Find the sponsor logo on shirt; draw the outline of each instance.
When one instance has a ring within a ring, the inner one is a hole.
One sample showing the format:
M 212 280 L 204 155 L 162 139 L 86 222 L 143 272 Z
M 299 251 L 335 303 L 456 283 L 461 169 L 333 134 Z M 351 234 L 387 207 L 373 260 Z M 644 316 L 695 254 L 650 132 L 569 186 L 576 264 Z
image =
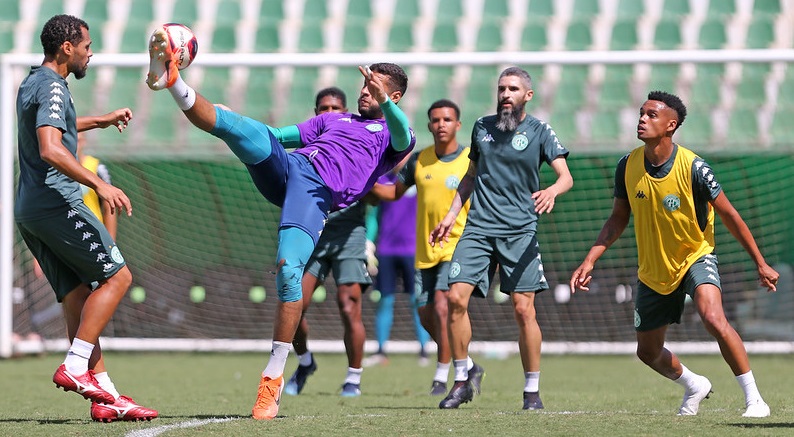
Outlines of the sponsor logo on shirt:
M 114 246 L 111 250 L 111 251 L 110 255 L 113 261 L 120 264 L 124 262 L 124 259 L 119 249 L 118 250 L 118 246 Z
M 643 190 L 639 190 L 636 194 L 635 198 L 642 199 L 647 199 L 647 197 Z
M 379 132 L 383 130 L 383 126 L 380 124 L 368 124 L 366 127 L 367 130 L 373 133 Z
M 483 142 L 493 142 L 494 140 L 491 134 L 489 133 L 488 133 L 480 140 Z

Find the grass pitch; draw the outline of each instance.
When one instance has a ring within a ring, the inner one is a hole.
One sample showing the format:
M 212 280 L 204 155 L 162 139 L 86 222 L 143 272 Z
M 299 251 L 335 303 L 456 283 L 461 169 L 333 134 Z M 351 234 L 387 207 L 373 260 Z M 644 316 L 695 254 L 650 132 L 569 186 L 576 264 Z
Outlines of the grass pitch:
M 89 403 L 77 395 L 56 389 L 50 377 L 62 359 L 61 354 L 0 361 L 0 436 L 234 436 L 247 435 L 316 436 L 333 435 L 356 436 L 518 435 L 525 436 L 723 436 L 794 435 L 794 379 L 791 375 L 793 359 L 789 355 L 751 356 L 751 361 L 761 393 L 773 410 L 770 419 L 742 419 L 743 395 L 727 365 L 717 355 L 681 357 L 688 367 L 711 378 L 715 393 L 701 405 L 700 415 L 693 417 L 675 417 L 683 392 L 682 388 L 658 375 L 631 356 L 543 356 L 541 394 L 546 410 L 522 412 L 523 373 L 517 355 L 502 360 L 478 356 L 474 357 L 486 370 L 482 394 L 457 410 L 441 410 L 437 407 L 441 398 L 428 395 L 435 367 L 419 367 L 415 356 L 394 355 L 387 366 L 364 369 L 361 398 L 340 398 L 339 391 L 347 369 L 344 355 L 316 355 L 319 367 L 299 397 L 283 395 L 279 417 L 272 421 L 258 422 L 250 418 L 260 373 L 268 358 L 263 354 L 107 353 L 107 362 L 116 386 L 142 404 L 159 410 L 161 417 L 151 422 L 94 423 L 89 418 Z M 288 376 L 297 364 L 292 356 L 288 363 Z

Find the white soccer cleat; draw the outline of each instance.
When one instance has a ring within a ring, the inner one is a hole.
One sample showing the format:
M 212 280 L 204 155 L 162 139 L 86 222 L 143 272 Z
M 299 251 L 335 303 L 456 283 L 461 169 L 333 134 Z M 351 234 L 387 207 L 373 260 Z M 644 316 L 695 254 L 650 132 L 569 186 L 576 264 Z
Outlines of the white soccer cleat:
M 153 90 L 160 90 L 171 87 L 179 76 L 178 63 L 175 59 L 175 54 L 172 49 L 169 36 L 165 28 L 161 26 L 154 30 L 149 43 L 150 65 L 146 80 L 147 85 Z
M 688 389 L 685 391 L 682 404 L 677 415 L 682 416 L 692 416 L 697 415 L 701 401 L 708 398 L 712 392 L 712 384 L 705 376 L 697 376 L 698 380 L 695 384 L 692 390 Z
M 770 408 L 764 401 L 759 399 L 748 404 L 745 413 L 742 414 L 743 417 L 754 418 L 760 418 L 769 417 L 771 413 Z

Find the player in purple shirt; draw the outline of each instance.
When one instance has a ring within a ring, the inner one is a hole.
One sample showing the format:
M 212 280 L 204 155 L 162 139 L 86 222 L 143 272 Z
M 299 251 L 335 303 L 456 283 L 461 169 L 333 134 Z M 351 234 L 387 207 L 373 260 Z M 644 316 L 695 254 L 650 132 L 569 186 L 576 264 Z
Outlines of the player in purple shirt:
M 177 54 L 172 50 L 166 30 L 159 26 L 149 40 L 150 68 L 146 83 L 153 90 L 168 89 L 179 107 L 195 126 L 223 140 L 246 166 L 256 187 L 267 200 L 282 208 L 277 255 L 277 284 L 279 301 L 275 318 L 271 356 L 260 380 L 257 399 L 252 412 L 254 419 L 271 419 L 276 417 L 284 384 L 283 373 L 293 337 L 301 317 L 302 306 L 301 276 L 322 231 L 329 212 L 348 206 L 363 196 L 372 186 L 378 177 L 392 168 L 414 148 L 415 140 L 405 115 L 397 106 L 407 87 L 407 77 L 402 68 L 395 64 L 381 63 L 359 68 L 365 80 L 358 99 L 359 115 L 327 113 L 300 124 L 277 129 L 236 113 L 221 105 L 214 105 L 187 85 L 179 76 Z M 284 146 L 303 148 L 293 153 L 287 153 Z
M 416 247 L 416 215 L 417 207 L 416 190 L 412 189 L 395 201 L 381 201 L 378 206 L 377 235 L 377 249 L 378 271 L 375 288 L 381 292 L 375 315 L 375 331 L 378 348 L 377 352 L 363 361 L 365 367 L 389 363 L 384 346 L 389 339 L 393 320 L 395 295 L 398 277 L 402 279 L 403 291 L 409 295 L 410 307 L 416 337 L 420 344 L 420 363 L 426 364 L 427 359 L 424 347 L 429 339 L 429 335 L 420 322 L 417 310 L 417 295 L 415 291 L 415 271 L 414 267 Z M 378 178 L 378 184 L 393 185 L 397 179 L 397 174 L 403 163 L 394 170 Z

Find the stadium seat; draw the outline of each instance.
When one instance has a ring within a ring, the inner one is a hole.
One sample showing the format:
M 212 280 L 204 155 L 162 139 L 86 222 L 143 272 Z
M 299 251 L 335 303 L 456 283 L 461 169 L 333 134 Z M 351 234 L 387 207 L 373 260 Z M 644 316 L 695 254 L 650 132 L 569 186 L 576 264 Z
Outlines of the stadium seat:
M 598 0 L 575 0 L 574 5 L 572 9 L 572 16 L 574 19 L 589 20 L 591 19 L 600 13 Z
M 684 123 L 676 134 L 680 139 L 681 144 L 691 149 L 700 150 L 712 147 L 711 141 L 712 137 L 712 129 L 710 115 L 711 113 L 710 108 L 701 107 L 699 110 L 697 106 L 687 105 L 688 109 L 688 113 Z M 695 102 L 694 97 L 690 101 Z
M 213 32 L 211 48 L 210 46 L 209 51 L 216 53 L 231 53 L 235 52 L 237 48 L 236 35 L 237 27 L 236 23 L 222 22 L 217 22 Z
M 650 78 L 649 82 L 647 86 L 648 91 L 655 90 L 660 90 L 675 93 L 678 74 L 680 69 L 678 64 L 656 64 L 652 66 Z
M 616 9 L 616 16 L 621 20 L 628 20 L 635 21 L 643 15 L 644 11 L 643 2 L 635 0 L 619 0 L 618 5 Z
M 195 0 L 175 0 L 173 12 L 171 21 L 187 25 L 189 26 L 196 22 L 198 18 L 197 3 Z
M 265 67 L 251 67 L 249 71 L 248 85 L 243 108 L 241 112 L 252 118 L 271 124 L 278 126 L 275 119 L 275 114 L 279 112 L 278 108 L 273 107 L 273 101 L 275 74 L 273 68 Z
M 659 20 L 655 29 L 654 43 L 655 49 L 666 50 L 678 49 L 680 46 L 682 41 L 680 25 L 680 20 L 677 18 L 666 17 Z
M 553 0 L 529 0 L 529 9 L 527 15 L 527 20 L 537 20 L 546 21 L 550 19 L 554 16 Z
M 790 147 L 792 136 L 792 120 L 794 120 L 794 106 L 789 101 L 783 105 L 778 107 L 773 119 L 770 131 L 770 136 L 773 146 L 780 148 Z
M 254 44 L 254 51 L 262 53 L 275 53 L 279 52 L 281 47 L 279 34 L 278 23 L 277 19 L 269 18 L 261 18 L 258 24 Z
M 736 12 L 735 6 L 735 0 L 712 0 L 708 2 L 708 9 L 707 16 L 712 17 L 717 17 L 724 18 L 733 14 Z M 756 0 L 756 2 L 763 1 L 765 0 Z
M 503 20 L 509 16 L 509 8 L 508 3 L 510 3 L 510 0 L 490 0 L 484 3 L 483 1 L 484 5 L 481 16 L 482 14 L 483 19 L 488 20 L 494 19 L 499 20 Z
M 167 92 L 150 93 L 148 119 L 145 126 L 145 144 L 161 146 L 165 144 L 176 144 L 178 129 L 176 129 L 177 123 L 177 115 L 182 116 L 175 111 L 173 99 Z
M 614 116 L 620 108 L 633 104 L 630 86 L 633 82 L 633 67 L 630 65 L 606 65 L 605 75 L 597 102 L 599 110 L 611 113 L 617 123 L 618 119 Z
M 766 100 L 765 86 L 766 78 L 769 72 L 769 64 L 753 64 L 747 63 L 742 66 L 742 78 L 736 88 L 736 99 L 735 106 L 747 109 L 751 108 L 756 110 L 762 106 Z
M 576 108 L 566 108 L 559 110 L 555 109 L 548 120 L 545 120 L 554 130 L 562 144 L 569 149 L 573 147 L 579 139 L 576 124 Z
M 388 51 L 401 52 L 406 52 L 411 50 L 414 46 L 413 33 L 413 20 L 403 17 L 401 17 L 393 22 L 389 32 L 388 47 Z
M 590 134 L 584 141 L 600 148 L 609 147 L 614 147 L 615 143 L 620 140 L 621 135 L 618 117 L 614 116 L 616 111 L 602 110 L 598 110 L 593 113 L 591 121 Z
M 100 30 L 102 27 L 94 27 L 102 24 L 108 20 L 108 4 L 107 0 L 86 0 L 84 9 L 80 18 L 84 20 L 94 29 Z M 93 32 L 92 34 L 92 40 L 93 38 Z
M 689 0 L 665 0 L 662 11 L 662 16 L 677 20 L 686 15 L 690 14 Z M 714 0 L 717 1 L 729 1 L 727 0 Z
M 431 104 L 440 99 L 450 99 L 449 89 L 449 84 L 450 80 L 453 76 L 453 68 L 445 66 L 434 66 L 428 68 L 427 78 L 424 85 L 419 101 L 414 119 L 414 128 L 420 130 L 424 130 L 423 124 L 426 118 L 426 113 Z M 470 130 L 471 126 L 464 126 L 461 131 L 464 135 L 460 140 L 467 143 L 466 139 L 469 132 L 463 131 Z M 462 112 L 471 112 L 464 108 L 462 102 L 455 102 Z M 408 94 L 412 94 L 409 82 L 409 87 Z
M 723 49 L 727 41 L 725 21 L 724 17 L 708 17 L 701 25 L 699 35 L 699 45 L 701 49 Z
M 479 29 L 475 50 L 478 51 L 497 51 L 503 46 L 502 35 L 502 27 L 504 24 L 504 19 L 500 18 L 483 20 Z
M 304 19 L 302 22 L 299 42 L 298 46 L 300 52 L 311 53 L 322 52 L 324 48 L 323 29 L 321 24 L 323 20 L 316 21 L 313 19 Z
M 278 125 L 283 126 L 301 122 L 313 115 L 313 110 L 315 99 L 316 89 L 315 85 L 318 77 L 318 69 L 314 67 L 295 67 L 292 78 L 292 82 L 288 98 L 286 107 L 280 109 L 281 116 Z
M 526 23 L 522 32 L 521 45 L 521 50 L 528 51 L 537 51 L 544 50 L 547 45 L 546 23 L 540 19 L 537 18 L 533 19 L 529 19 Z
M 446 17 L 436 22 L 433 33 L 432 46 L 432 50 L 438 52 L 445 52 L 454 51 L 458 48 L 457 29 L 457 23 Z
M 565 48 L 568 50 L 577 51 L 590 49 L 592 42 L 592 36 L 591 31 L 590 18 L 578 18 L 570 21 L 568 25 L 565 44 Z
M 215 17 L 212 17 L 217 25 L 223 25 L 227 26 L 233 25 L 240 21 L 242 17 L 241 6 L 239 0 L 218 0 L 217 13 Z
M 774 17 L 766 14 L 754 14 L 748 29 L 746 44 L 746 48 L 751 49 L 762 49 L 769 48 L 775 39 L 774 26 Z
M 726 142 L 729 144 L 754 147 L 759 141 L 757 116 L 755 108 L 736 107 L 731 113 L 728 125 L 728 130 L 726 138 Z
M 757 0 L 753 2 L 753 15 L 763 14 L 776 15 L 781 13 L 780 0 Z
M 565 65 L 562 69 L 560 81 L 554 95 L 554 112 L 561 110 L 570 110 L 572 116 L 574 110 L 581 109 L 585 104 L 585 91 L 588 81 L 588 73 L 589 67 L 580 65 Z
M 619 18 L 613 25 L 609 50 L 630 50 L 635 48 L 638 42 L 637 31 L 637 22 L 635 18 Z
M 470 128 L 477 119 L 482 116 L 495 113 L 496 91 L 496 86 L 501 69 L 497 66 L 474 66 L 471 71 L 471 75 L 466 95 L 462 104 L 460 102 L 456 102 L 464 112 L 461 117 L 463 125 Z
M 126 23 L 120 44 L 119 51 L 122 53 L 147 53 L 148 41 L 151 32 L 150 28 L 152 20 L 140 20 L 136 18 L 130 18 Z M 200 50 L 203 49 L 200 43 L 199 45 Z
M 368 30 L 368 21 L 364 20 L 348 18 L 345 22 L 342 49 L 345 52 L 350 52 L 355 53 L 367 51 L 370 45 L 369 43 Z
M 723 80 L 724 68 L 724 64 L 718 63 L 713 64 L 701 64 L 696 66 L 697 75 L 692 83 L 691 90 L 691 94 L 689 106 L 707 111 L 717 106 L 720 100 L 720 87 Z

